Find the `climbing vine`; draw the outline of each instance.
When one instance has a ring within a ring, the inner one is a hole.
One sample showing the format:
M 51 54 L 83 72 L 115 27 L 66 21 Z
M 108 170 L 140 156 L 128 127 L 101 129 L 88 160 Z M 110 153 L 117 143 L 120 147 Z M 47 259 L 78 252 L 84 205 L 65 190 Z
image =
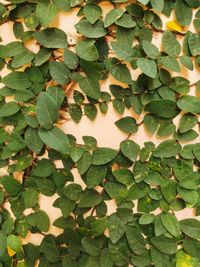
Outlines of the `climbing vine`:
M 200 266 L 200 221 L 195 217 L 200 215 L 200 143 L 198 143 L 200 123 L 199 119 L 200 109 L 200 81 L 190 81 L 183 73 L 199 71 L 200 63 L 200 0 L 140 0 L 136 1 L 118 0 L 107 1 L 89 0 L 10 0 L 0 3 L 0 33 L 6 23 L 11 27 L 16 40 L 7 44 L 1 38 L 0 53 L 1 86 L 0 93 L 0 251 L 0 266 L 38 267 L 126 267 L 130 266 L 143 267 L 196 267 Z M 79 144 L 74 136 L 62 130 L 62 125 L 70 120 L 79 123 L 84 115 L 93 122 L 99 112 L 106 115 L 108 109 L 113 109 L 119 117 L 115 124 L 116 131 L 122 131 L 127 135 L 117 148 L 99 147 L 96 139 L 88 135 L 83 137 Z M 54 19 L 60 15 L 69 16 L 74 11 L 79 21 L 74 25 L 76 32 L 74 36 L 54 25 Z M 47 211 L 40 206 L 40 196 L 57 196 L 52 206 L 60 210 L 62 215 L 54 221 L 50 221 Z M 133 140 L 140 126 L 149 134 L 162 138 L 159 146 L 148 140 L 141 147 Z M 179 220 L 177 213 L 186 208 L 193 211 L 194 217 Z M 25 240 L 30 234 L 43 237 L 39 246 Z M 116 203 L 116 211 L 109 215 L 108 208 L 110 199 Z M 74 170 L 80 175 L 81 184 L 75 183 Z M 51 227 L 59 228 L 61 233 L 55 236 Z M 161 45 L 156 45 L 154 36 L 161 37 Z M 31 49 L 30 43 L 34 45 L 36 50 Z M 123 115 L 127 109 L 130 115 Z M 164 16 L 167 22 L 163 23 Z

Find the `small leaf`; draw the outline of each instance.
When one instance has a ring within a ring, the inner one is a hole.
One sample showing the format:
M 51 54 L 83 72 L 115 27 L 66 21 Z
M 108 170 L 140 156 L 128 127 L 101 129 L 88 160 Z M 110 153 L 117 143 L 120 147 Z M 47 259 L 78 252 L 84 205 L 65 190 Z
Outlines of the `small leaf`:
M 172 238 L 168 238 L 164 236 L 158 236 L 160 237 L 155 237 L 151 238 L 151 243 L 160 251 L 165 254 L 169 254 L 169 255 L 177 253 L 176 252 L 177 248 L 176 241 Z
M 49 218 L 46 213 L 47 212 L 45 212 L 41 210 L 38 211 L 27 216 L 26 219 L 29 224 L 34 227 L 37 227 L 40 231 L 45 232 L 47 232 L 49 228 L 50 224 Z
M 145 40 L 142 43 L 142 47 L 147 56 L 153 59 L 155 59 L 160 56 L 160 53 L 157 47 L 153 44 Z
M 24 199 L 25 208 L 31 208 L 35 206 L 36 204 L 37 206 L 38 200 L 38 192 L 35 190 L 31 188 L 27 189 L 23 194 L 23 201 Z
M 150 0 L 151 4 L 153 8 L 154 9 L 159 12 L 162 12 L 164 7 L 164 0 Z
M 115 125 L 122 131 L 126 133 L 133 133 L 137 132 L 138 128 L 136 121 L 134 118 L 128 116 L 126 117 L 125 117 L 115 122 Z

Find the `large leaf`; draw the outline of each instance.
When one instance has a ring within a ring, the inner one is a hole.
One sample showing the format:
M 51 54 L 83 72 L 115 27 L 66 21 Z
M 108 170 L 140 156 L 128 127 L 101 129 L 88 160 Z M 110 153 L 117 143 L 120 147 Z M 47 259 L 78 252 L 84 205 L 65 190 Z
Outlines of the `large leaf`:
M 10 101 L 12 102 L 5 103 L 0 109 L 0 117 L 8 117 L 12 115 L 17 113 L 20 109 L 20 107 L 16 102 Z
M 200 99 L 194 96 L 191 96 L 188 95 L 181 97 L 177 103 L 177 105 L 180 109 L 185 111 L 188 112 L 196 113 L 200 113 Z
M 108 224 L 109 236 L 112 242 L 115 243 L 122 237 L 125 231 L 125 225 L 124 223 L 117 214 L 113 213 L 115 214 L 113 214 L 109 217 Z
M 116 121 L 115 124 L 120 130 L 126 133 L 133 133 L 137 132 L 138 128 L 138 126 L 135 119 L 129 116 L 125 117 Z
M 117 155 L 118 153 L 119 152 L 115 150 L 110 148 L 98 148 L 94 150 L 93 154 L 92 163 L 95 165 L 102 165 L 107 163 L 114 159 Z
M 112 9 L 110 12 L 109 11 L 106 15 L 104 23 L 104 27 L 106 28 L 113 24 L 116 21 L 124 14 L 124 11 L 121 9 L 114 8 L 116 9 Z
M 137 60 L 137 66 L 139 67 L 142 72 L 143 73 L 151 78 L 155 78 L 157 74 L 157 66 L 154 60 L 149 59 L 145 58 L 140 58 L 138 59 Z
M 140 146 L 133 141 L 131 140 L 125 140 L 120 143 L 120 149 L 124 156 L 125 156 L 131 160 L 132 161 L 136 161 L 138 154 L 139 154 Z
M 78 42 L 76 45 L 76 51 L 78 56 L 83 59 L 89 61 L 94 61 L 98 59 L 99 58 L 99 54 L 97 49 L 95 45 L 95 41 L 93 40 L 85 40 Z
M 180 234 L 180 228 L 179 223 L 177 219 L 174 215 L 170 214 L 162 214 L 161 217 L 162 222 L 164 226 L 169 233 L 175 237 L 178 237 Z
M 105 61 L 105 63 L 106 67 L 113 77 L 119 81 L 124 82 L 122 83 L 132 84 L 132 80 L 130 72 L 126 65 L 121 63 L 120 62 L 117 58 L 112 58 Z
M 94 99 L 98 99 L 97 100 L 101 97 L 100 90 L 99 82 L 96 79 L 84 77 L 78 73 L 74 73 L 74 75 L 72 77 L 79 85 L 82 91 L 88 96 Z
M 192 218 L 190 219 L 185 219 L 180 221 L 180 227 L 182 232 L 186 235 L 195 239 L 200 239 L 200 222 L 197 220 Z
M 146 107 L 146 111 L 148 111 L 152 113 L 154 113 L 160 117 L 165 118 L 174 118 L 179 112 L 178 108 L 177 110 L 176 102 L 175 102 L 171 100 L 167 100 L 163 99 L 164 100 L 154 100 L 149 103 Z
M 179 43 L 176 39 L 175 35 L 171 32 L 169 31 L 165 31 L 162 37 L 162 43 L 164 51 L 170 56 L 177 56 L 179 55 L 181 51 L 181 47 Z
M 53 98 L 47 93 L 45 92 L 41 92 L 38 97 L 37 99 L 36 108 L 36 114 L 38 121 L 43 128 L 47 129 L 51 129 L 53 125 L 53 123 L 57 121 L 59 117 L 59 113 L 57 105 Z
M 155 237 L 151 238 L 151 243 L 160 251 L 165 254 L 175 254 L 176 252 L 177 247 L 176 242 L 173 238 L 168 238 L 164 236 L 158 236 L 160 237 Z
M 89 23 L 94 24 L 100 17 L 102 13 L 102 11 L 101 7 L 95 4 L 87 4 L 86 6 L 85 4 L 84 10 L 83 10 L 86 17 L 89 22 Z
M 58 128 L 57 127 L 53 127 L 51 130 L 47 130 L 40 128 L 38 132 L 39 136 L 43 142 L 44 143 L 49 147 L 63 154 L 68 154 L 69 152 L 69 142 L 68 138 L 64 132 Z
M 36 227 L 41 231 L 43 232 L 47 232 L 49 228 L 50 224 L 49 218 L 47 214 L 42 210 L 38 210 L 40 211 L 36 211 L 36 212 L 31 214 L 26 217 L 27 222 L 31 225 L 31 226 Z
M 11 72 L 11 73 L 4 77 L 1 81 L 3 83 L 8 87 L 12 88 L 13 89 L 21 90 L 26 89 L 30 87 L 32 83 L 29 80 L 29 78 L 27 74 L 23 72 Z
M 185 4 L 184 1 L 180 0 L 177 0 L 175 8 L 176 12 L 176 16 L 177 20 L 178 21 L 180 25 L 185 26 L 186 26 L 190 25 L 192 18 L 192 8 Z
M 103 22 L 100 20 L 99 20 L 93 24 L 90 24 L 86 19 L 82 19 L 80 22 L 75 25 L 76 30 L 81 34 L 86 37 L 91 38 L 99 38 L 105 36 L 107 32 L 103 25 Z
M 165 158 L 169 158 L 175 156 L 179 153 L 181 149 L 181 145 L 174 140 L 168 140 L 164 141 L 160 144 L 158 146 L 153 153 L 154 156 L 156 157 Z
M 68 83 L 70 75 L 70 71 L 69 70 L 63 62 L 59 62 L 53 61 L 49 64 L 50 73 L 53 79 L 59 84 L 64 85 Z
M 57 28 L 50 28 L 35 32 L 33 36 L 37 41 L 39 43 L 45 47 L 48 48 L 66 48 L 67 44 L 67 36 L 65 32 Z
M 36 10 L 36 15 L 38 19 L 43 27 L 47 27 L 54 18 L 57 12 L 57 9 L 54 3 L 50 1 L 46 0 L 48 1 L 44 0 L 46 1 L 40 2 L 38 4 Z

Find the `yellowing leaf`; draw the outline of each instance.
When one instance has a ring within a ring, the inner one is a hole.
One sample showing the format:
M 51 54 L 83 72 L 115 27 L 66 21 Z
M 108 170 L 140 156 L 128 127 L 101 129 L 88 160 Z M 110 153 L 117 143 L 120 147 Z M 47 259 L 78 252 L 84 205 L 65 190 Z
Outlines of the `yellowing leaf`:
M 7 251 L 9 256 L 11 257 L 15 255 L 16 253 L 16 251 L 12 250 L 8 245 L 7 247 Z
M 166 23 L 166 25 L 167 29 L 171 31 L 175 31 L 178 32 L 183 33 L 183 28 L 175 21 L 170 21 Z
M 176 256 L 176 267 L 195 267 L 199 265 L 199 259 L 193 257 L 188 254 L 186 254 L 183 250 L 179 250 Z

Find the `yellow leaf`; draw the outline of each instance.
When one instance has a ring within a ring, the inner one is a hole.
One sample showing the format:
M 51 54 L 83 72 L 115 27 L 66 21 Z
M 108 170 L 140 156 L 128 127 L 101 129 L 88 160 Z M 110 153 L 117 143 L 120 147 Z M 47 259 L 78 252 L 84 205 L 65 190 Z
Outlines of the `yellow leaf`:
M 196 258 L 191 256 L 183 251 L 184 250 L 180 250 L 177 252 L 176 259 L 176 267 L 194 267 L 199 266 L 200 262 L 199 259 Z
M 175 31 L 181 33 L 183 33 L 183 28 L 175 21 L 170 21 L 166 23 L 166 25 L 167 29 L 171 31 Z
M 8 246 L 7 247 L 7 251 L 9 256 L 11 257 L 15 255 L 17 253 Z

